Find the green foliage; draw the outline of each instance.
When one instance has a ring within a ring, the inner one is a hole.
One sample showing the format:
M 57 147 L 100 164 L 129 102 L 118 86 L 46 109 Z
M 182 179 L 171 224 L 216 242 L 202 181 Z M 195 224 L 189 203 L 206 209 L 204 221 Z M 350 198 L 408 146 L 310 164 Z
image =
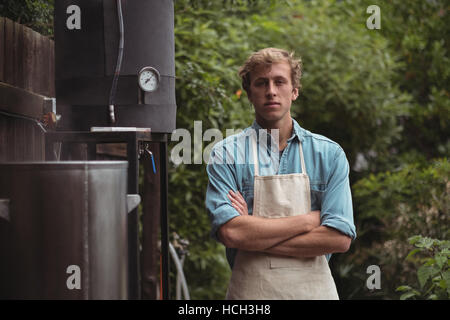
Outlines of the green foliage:
M 405 263 L 404 258 L 409 251 L 408 238 L 413 234 L 420 234 L 439 239 L 448 239 L 448 233 L 450 200 L 448 196 L 450 189 L 450 162 L 446 159 L 441 159 L 427 166 L 415 164 L 407 165 L 401 170 L 394 172 L 384 172 L 376 175 L 372 174 L 354 184 L 354 205 L 357 209 L 355 217 L 357 223 L 358 239 L 354 244 L 351 252 L 344 255 L 339 256 L 339 275 L 346 278 L 345 296 L 373 298 L 373 293 L 367 291 L 361 284 L 361 278 L 366 277 L 365 270 L 360 270 L 357 266 L 379 265 L 382 271 L 383 279 L 382 290 L 378 293 L 385 298 L 396 298 L 395 288 L 401 283 L 412 283 L 414 279 L 414 267 Z M 349 268 L 354 270 L 344 274 L 344 270 Z
M 23 0 L 19 1 L 15 0 L 3 0 L 0 4 L 0 15 L 8 18 L 18 23 L 25 25 L 38 32 L 49 37 L 53 35 L 53 16 L 54 0 Z
M 446 158 L 434 162 L 431 166 L 423 167 L 418 164 L 407 165 L 401 170 L 397 172 L 386 172 L 375 175 L 370 175 L 366 178 L 359 180 L 354 186 L 355 205 L 361 210 L 358 219 L 364 232 L 358 234 L 362 239 L 373 231 L 378 232 L 378 228 L 382 229 L 386 235 L 399 237 L 399 233 L 409 235 L 418 230 L 433 237 L 444 238 L 448 236 L 447 224 L 448 214 L 450 206 L 448 195 L 449 190 L 450 164 Z M 392 225 L 394 221 L 398 222 Z
M 352 15 L 333 15 L 335 3 L 331 2 L 312 2 L 305 6 L 302 2 L 286 10 L 280 32 L 285 37 L 277 37 L 283 41 L 280 46 L 289 46 L 301 55 L 304 64 L 303 91 L 295 105 L 293 114 L 305 127 L 329 137 L 341 144 L 344 149 L 351 164 L 355 163 L 357 153 L 363 155 L 368 159 L 384 157 L 389 154 L 389 147 L 393 142 L 401 140 L 402 126 L 396 121 L 398 117 L 409 115 L 410 95 L 401 92 L 396 84 L 392 80 L 399 67 L 396 54 L 387 50 L 388 42 L 379 33 L 368 31 L 365 27 L 365 22 L 360 24 L 352 23 L 351 18 L 356 15 L 363 18 L 367 15 L 357 15 L 358 11 L 353 12 Z
M 449 268 L 450 264 L 449 260 L 450 254 L 450 241 L 433 239 L 417 235 L 409 238 L 409 243 L 417 247 L 409 253 L 405 260 L 413 261 L 415 265 L 420 265 L 417 270 L 417 280 L 418 286 L 412 287 L 408 285 L 402 285 L 397 288 L 397 292 L 403 292 L 400 298 L 401 300 L 412 299 L 430 299 L 434 300 L 441 299 L 450 299 L 450 272 Z
M 389 149 L 389 153 L 379 153 L 379 149 L 374 149 L 375 153 L 364 154 L 369 162 L 369 171 L 391 170 L 400 166 L 405 163 L 421 162 L 427 159 L 450 156 L 450 103 L 448 87 L 450 71 L 449 64 L 449 42 L 446 37 L 450 32 L 450 18 L 447 2 L 442 0 L 432 1 L 396 1 L 390 0 L 376 4 L 380 7 L 381 17 L 381 29 L 370 31 L 372 35 L 376 34 L 386 42 L 386 53 L 395 59 L 395 71 L 392 75 L 392 80 L 404 95 L 410 97 L 407 110 L 403 115 L 398 115 L 396 122 L 402 128 L 401 139 L 392 140 Z M 333 2 L 330 13 L 345 19 L 345 25 L 353 25 L 361 29 L 365 29 L 366 8 L 374 3 L 369 0 L 348 0 Z
M 401 87 L 403 91 L 408 92 L 413 96 L 415 102 L 409 116 L 404 118 L 405 135 L 401 144 L 397 144 L 396 148 L 403 152 L 409 149 L 419 149 L 429 158 L 441 157 L 450 155 L 450 103 L 448 87 L 450 75 L 449 41 L 444 36 L 450 34 L 450 16 L 448 12 L 448 3 L 444 1 L 389 1 L 383 9 L 384 15 L 382 34 L 388 39 L 392 50 L 400 54 L 401 67 L 396 75 L 395 80 Z

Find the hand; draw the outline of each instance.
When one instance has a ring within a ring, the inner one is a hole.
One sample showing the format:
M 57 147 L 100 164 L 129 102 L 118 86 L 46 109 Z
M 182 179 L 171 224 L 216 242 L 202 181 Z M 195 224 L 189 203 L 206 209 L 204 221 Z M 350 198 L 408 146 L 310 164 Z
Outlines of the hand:
M 230 190 L 227 196 L 230 200 L 233 207 L 237 210 L 240 215 L 248 215 L 248 210 L 246 202 L 242 195 L 241 195 L 239 191 L 236 192 L 236 193 L 231 190 Z
M 316 211 L 312 211 L 307 214 L 310 219 L 309 218 L 310 224 L 312 229 L 319 227 L 321 224 L 320 215 L 320 211 L 318 210 Z

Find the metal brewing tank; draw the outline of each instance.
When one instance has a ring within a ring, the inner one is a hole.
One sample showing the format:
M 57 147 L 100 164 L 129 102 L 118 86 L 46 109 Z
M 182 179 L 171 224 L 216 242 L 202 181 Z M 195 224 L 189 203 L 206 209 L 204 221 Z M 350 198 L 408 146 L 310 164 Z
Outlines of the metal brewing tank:
M 67 131 L 89 131 L 92 126 L 109 126 L 108 103 L 118 57 L 120 33 L 117 0 L 57 0 L 55 4 L 54 18 L 55 40 L 55 80 L 57 112 L 62 115 L 60 129 Z M 121 0 L 124 34 L 123 58 L 115 96 L 115 108 L 117 123 L 113 126 L 151 128 L 152 132 L 171 133 L 176 127 L 175 73 L 174 46 L 174 12 L 172 0 Z M 138 86 L 138 72 L 147 65 L 156 69 L 160 72 L 160 84 L 155 92 L 143 92 Z
M 100 161 L 80 162 L 52 162 L 8 163 L 0 164 L 0 298 L 5 299 L 126 299 L 128 287 L 127 276 L 127 197 L 126 192 L 128 163 L 124 161 Z

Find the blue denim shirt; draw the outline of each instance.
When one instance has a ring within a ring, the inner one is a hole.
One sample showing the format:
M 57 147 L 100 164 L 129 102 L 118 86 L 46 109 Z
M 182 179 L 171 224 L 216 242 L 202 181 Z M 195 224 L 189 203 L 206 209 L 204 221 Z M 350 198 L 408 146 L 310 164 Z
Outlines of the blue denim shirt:
M 325 137 L 301 128 L 297 122 L 293 119 L 293 135 L 287 140 L 287 145 L 280 158 L 278 148 L 273 148 L 275 138 L 266 133 L 267 139 L 258 138 L 260 176 L 295 173 L 301 173 L 301 166 L 298 141 L 301 140 L 307 173 L 310 179 L 311 199 L 311 211 L 320 210 L 321 225 L 334 228 L 354 239 L 356 238 L 356 232 L 353 217 L 352 197 L 349 183 L 349 165 L 343 149 L 336 143 Z M 232 206 L 227 196 L 229 190 L 240 191 L 246 201 L 249 214 L 252 214 L 253 204 L 254 165 L 253 165 L 250 132 L 265 132 L 255 120 L 252 126 L 217 143 L 212 149 L 206 170 L 209 177 L 209 181 L 206 194 L 206 208 L 212 224 L 211 236 L 218 241 L 217 232 L 219 227 L 240 214 Z M 232 268 L 237 249 L 227 248 L 227 259 Z M 328 260 L 332 255 L 327 255 Z

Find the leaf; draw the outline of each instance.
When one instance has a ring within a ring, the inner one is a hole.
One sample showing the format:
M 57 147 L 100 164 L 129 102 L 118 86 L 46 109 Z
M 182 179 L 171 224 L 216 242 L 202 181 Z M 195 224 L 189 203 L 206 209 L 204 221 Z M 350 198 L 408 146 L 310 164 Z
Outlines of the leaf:
M 416 247 L 430 249 L 433 245 L 435 240 L 428 237 L 423 237 L 425 238 L 420 239 L 420 241 L 414 245 L 416 245 Z
M 410 260 L 416 253 L 421 251 L 421 249 L 417 248 L 413 250 L 407 255 L 406 260 Z
M 413 236 L 408 239 L 409 243 L 413 245 L 420 241 L 422 238 L 422 236 L 418 235 L 414 235 L 416 236 Z
M 443 290 L 447 289 L 447 284 L 445 280 L 444 279 L 440 279 L 439 283 L 438 281 L 438 286 L 443 289 L 445 289 Z
M 428 266 L 424 265 L 426 266 L 422 266 L 418 269 L 417 274 L 419 282 L 420 288 L 422 289 L 426 283 L 431 277 L 434 273 L 434 269 L 432 266 Z
M 401 294 L 400 300 L 406 300 L 412 297 L 417 296 L 417 292 L 415 291 L 411 291 L 406 293 L 402 295 Z
M 437 253 L 434 258 L 438 267 L 441 269 L 447 263 L 448 259 L 446 256 L 442 255 L 442 253 Z
M 445 270 L 447 271 L 443 272 L 443 280 L 445 280 L 445 283 L 447 291 L 448 296 L 450 299 L 450 270 Z
M 397 292 L 401 292 L 413 289 L 411 287 L 406 285 L 401 285 L 403 286 L 400 286 L 397 288 L 396 289 Z

